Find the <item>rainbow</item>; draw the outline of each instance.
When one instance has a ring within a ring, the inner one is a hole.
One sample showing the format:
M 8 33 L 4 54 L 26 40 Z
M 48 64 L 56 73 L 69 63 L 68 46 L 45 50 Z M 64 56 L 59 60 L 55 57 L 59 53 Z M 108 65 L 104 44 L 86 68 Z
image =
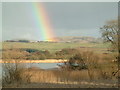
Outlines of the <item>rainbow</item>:
M 33 15 L 35 20 L 34 21 L 36 22 L 34 22 L 38 30 L 39 33 L 40 31 L 40 40 L 45 41 L 57 41 L 52 37 L 55 37 L 55 35 L 53 31 L 52 24 L 51 26 L 50 20 L 47 13 L 45 8 L 43 4 L 44 3 L 38 2 L 34 2 L 36 3 L 32 3 L 33 9 Z

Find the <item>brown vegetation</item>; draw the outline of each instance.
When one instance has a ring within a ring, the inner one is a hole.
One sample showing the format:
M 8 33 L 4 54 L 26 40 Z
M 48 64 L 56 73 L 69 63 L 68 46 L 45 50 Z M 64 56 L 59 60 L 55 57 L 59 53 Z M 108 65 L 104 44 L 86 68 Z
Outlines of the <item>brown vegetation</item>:
M 41 51 L 30 49 L 25 50 L 17 49 L 7 50 L 3 51 L 3 57 L 4 61 L 7 59 L 9 63 L 10 58 L 15 60 L 15 62 L 14 64 L 6 63 L 2 64 L 4 65 L 3 70 L 3 86 L 7 87 L 10 83 L 11 84 L 17 83 L 17 86 L 21 85 L 23 83 L 67 83 L 65 84 L 73 83 L 71 84 L 78 83 L 78 84 L 81 83 L 83 81 L 101 81 L 101 82 L 106 80 L 115 81 L 117 80 L 118 75 L 113 75 L 115 70 L 118 69 L 116 63 L 111 62 L 111 59 L 115 59 L 114 55 L 107 53 L 109 54 L 102 54 L 102 53 L 98 55 L 98 53 L 94 53 L 93 51 L 89 50 L 84 50 L 72 48 L 71 49 L 67 48 L 69 49 L 62 49 L 61 51 L 57 51 L 54 55 L 52 54 L 48 51 Z M 20 60 L 25 59 L 27 60 L 28 58 L 31 59 L 41 59 L 42 57 L 49 58 L 56 58 L 56 60 L 60 58 L 61 59 L 66 59 L 69 61 L 64 64 L 65 65 L 60 65 L 58 66 L 62 67 L 57 70 L 43 70 L 36 68 L 26 68 L 24 64 L 23 66 L 20 62 L 19 64 Z M 44 56 L 41 56 L 42 55 Z
M 2 66 L 2 70 L 3 68 L 2 73 L 2 83 L 3 87 L 6 87 L 8 85 L 13 84 L 11 85 L 17 84 L 17 86 L 23 83 L 24 82 L 28 82 L 28 78 L 29 80 L 31 75 L 29 74 L 25 75 L 27 74 L 23 74 L 25 67 L 26 69 L 25 64 L 21 63 L 17 63 L 20 62 L 16 60 L 16 62 L 14 63 L 9 63 L 8 59 L 7 61 L 5 60 L 7 63 L 3 63 Z M 23 80 L 23 76 L 27 78 L 25 78 Z

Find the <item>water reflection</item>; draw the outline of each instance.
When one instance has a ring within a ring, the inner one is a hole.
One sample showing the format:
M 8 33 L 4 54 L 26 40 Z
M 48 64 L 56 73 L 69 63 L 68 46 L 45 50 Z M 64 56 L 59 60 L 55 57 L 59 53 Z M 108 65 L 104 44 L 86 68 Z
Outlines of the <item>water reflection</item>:
M 26 65 L 29 67 L 37 67 L 43 69 L 47 69 L 58 68 L 58 64 L 61 65 L 64 63 L 30 63 Z

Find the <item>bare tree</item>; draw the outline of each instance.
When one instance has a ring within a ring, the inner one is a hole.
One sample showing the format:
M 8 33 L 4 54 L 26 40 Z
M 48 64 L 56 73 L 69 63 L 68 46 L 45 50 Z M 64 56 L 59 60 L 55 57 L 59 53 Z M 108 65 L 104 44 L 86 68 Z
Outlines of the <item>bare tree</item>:
M 116 58 L 118 62 L 118 65 L 120 62 L 120 33 L 118 25 L 120 20 L 119 21 L 119 17 L 118 20 L 113 20 L 106 22 L 106 24 L 102 27 L 100 28 L 102 32 L 102 36 L 105 42 L 110 42 L 115 50 L 117 51 L 117 57 Z M 118 70 L 114 72 L 113 71 L 113 76 L 117 75 L 115 74 L 119 72 L 120 68 L 119 69 L 120 65 L 119 64 L 118 66 Z
M 119 36 L 118 27 L 118 21 L 116 20 L 112 20 L 107 22 L 106 23 L 104 26 L 100 28 L 102 33 L 102 37 L 105 43 L 106 42 L 110 42 L 112 45 L 114 49 L 118 50 L 118 34 Z

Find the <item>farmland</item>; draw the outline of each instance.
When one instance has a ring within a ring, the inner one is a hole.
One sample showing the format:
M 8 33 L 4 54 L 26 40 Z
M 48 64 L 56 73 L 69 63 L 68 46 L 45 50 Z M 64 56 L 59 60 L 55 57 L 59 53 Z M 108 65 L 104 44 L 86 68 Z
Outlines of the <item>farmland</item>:
M 58 51 L 64 48 L 76 48 L 83 47 L 88 48 L 86 47 L 90 48 L 89 47 L 93 48 L 97 49 L 95 48 L 100 49 L 104 49 L 109 48 L 110 44 L 106 43 L 108 44 L 98 43 L 82 43 L 78 42 L 74 43 L 73 42 L 69 43 L 54 43 L 48 42 L 34 43 L 27 43 L 13 42 L 4 42 L 3 44 L 2 42 L 3 49 L 19 48 L 29 48 L 41 50 L 50 50 L 48 51 L 55 53 L 53 52 Z

